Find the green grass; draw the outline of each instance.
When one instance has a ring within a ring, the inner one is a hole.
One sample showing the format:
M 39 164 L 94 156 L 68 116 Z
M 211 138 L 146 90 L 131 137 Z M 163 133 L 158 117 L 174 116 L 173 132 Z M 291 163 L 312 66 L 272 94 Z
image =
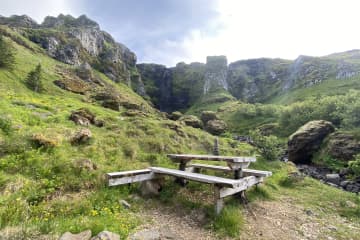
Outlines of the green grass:
M 345 95 L 351 89 L 360 90 L 360 77 L 353 77 L 351 78 L 342 80 L 334 79 L 330 79 L 326 80 L 319 84 L 306 88 L 301 88 L 290 91 L 270 99 L 267 103 L 276 104 L 281 104 L 288 105 L 292 103 L 302 101 L 313 98 L 321 98 L 326 96 Z

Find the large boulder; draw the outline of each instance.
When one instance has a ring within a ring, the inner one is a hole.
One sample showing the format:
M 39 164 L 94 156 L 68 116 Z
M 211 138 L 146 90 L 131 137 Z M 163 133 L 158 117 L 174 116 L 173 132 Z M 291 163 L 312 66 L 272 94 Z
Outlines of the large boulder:
M 207 122 L 206 125 L 205 129 L 210 133 L 215 135 L 219 135 L 225 132 L 227 128 L 227 124 L 224 121 L 220 120 L 211 120 Z
M 182 117 L 179 120 L 186 124 L 188 126 L 190 126 L 196 128 L 203 128 L 203 124 L 201 120 L 197 117 L 193 115 L 186 115 Z
M 201 119 L 205 125 L 208 121 L 213 120 L 217 120 L 218 118 L 215 112 L 211 111 L 203 111 L 201 114 Z
M 315 121 L 311 121 L 307 123 L 298 129 L 295 133 L 290 136 L 288 143 L 289 160 L 295 163 L 310 163 L 313 155 L 320 148 L 321 144 L 326 136 L 333 132 L 335 129 L 332 123 L 327 121 L 321 120 L 317 120 Z
M 352 135 L 348 133 L 336 132 L 332 134 L 329 137 L 328 143 L 326 148 L 329 155 L 334 158 L 339 160 L 348 161 L 353 159 L 356 154 L 360 153 L 360 141 L 359 141 Z

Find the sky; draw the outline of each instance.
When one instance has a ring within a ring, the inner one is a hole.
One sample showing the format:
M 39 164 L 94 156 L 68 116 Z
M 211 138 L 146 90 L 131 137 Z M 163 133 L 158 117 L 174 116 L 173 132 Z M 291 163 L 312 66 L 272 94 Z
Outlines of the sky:
M 172 66 L 179 62 L 206 62 L 206 56 L 215 55 L 226 55 L 230 63 L 237 60 L 263 57 L 276 58 L 295 59 L 300 55 L 321 56 L 333 53 L 355 49 L 360 49 L 360 33 L 358 26 L 360 19 L 360 0 L 354 0 L 90 0 L 0 0 L 0 15 L 6 16 L 26 14 L 40 23 L 46 15 L 56 16 L 61 13 L 76 16 L 83 14 L 98 22 L 103 30 L 107 31 L 119 42 L 123 43 L 136 53 L 139 62 L 150 62 Z

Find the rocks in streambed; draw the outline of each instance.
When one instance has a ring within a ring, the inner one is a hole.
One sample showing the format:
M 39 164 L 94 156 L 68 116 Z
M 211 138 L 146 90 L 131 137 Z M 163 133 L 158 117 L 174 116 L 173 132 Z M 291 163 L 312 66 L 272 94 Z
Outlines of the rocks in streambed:
M 311 121 L 307 123 L 300 128 L 293 134 L 290 137 L 288 143 L 289 161 L 296 163 L 311 163 L 311 159 L 314 153 L 319 150 L 324 138 L 334 131 L 335 129 L 332 123 L 327 121 L 321 120 L 317 120 L 315 121 Z
M 331 173 L 333 174 L 327 174 L 325 175 L 326 179 L 326 181 L 337 185 L 340 184 L 340 175 L 335 173 Z
M 357 193 L 359 193 L 360 191 L 360 179 L 350 180 L 346 178 L 348 176 L 339 173 L 335 173 L 330 169 L 325 167 L 306 165 L 297 165 L 298 170 L 302 173 L 319 180 L 326 184 L 327 184 L 334 187 L 340 188 L 346 191 Z

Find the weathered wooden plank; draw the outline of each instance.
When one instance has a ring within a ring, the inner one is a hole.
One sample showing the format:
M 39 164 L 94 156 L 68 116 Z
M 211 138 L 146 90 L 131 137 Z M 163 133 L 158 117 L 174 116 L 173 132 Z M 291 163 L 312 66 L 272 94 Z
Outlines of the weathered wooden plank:
M 220 198 L 223 198 L 228 196 L 233 195 L 240 192 L 245 190 L 254 185 L 261 182 L 263 178 L 259 178 L 254 176 L 248 176 L 237 181 L 239 182 L 237 186 L 233 188 L 221 188 L 219 192 Z
M 110 178 L 108 182 L 109 187 L 110 186 L 114 186 L 126 184 L 145 181 L 151 180 L 155 178 L 155 174 L 151 172 L 150 173 L 140 174 L 131 176 L 127 176 L 118 178 Z
M 117 178 L 121 177 L 130 176 L 141 174 L 149 173 L 152 171 L 148 169 L 143 169 L 141 170 L 136 170 L 126 171 L 116 172 L 108 173 L 106 174 L 108 178 Z
M 202 164 L 194 163 L 195 164 L 190 164 L 189 167 L 196 168 L 206 169 L 218 171 L 230 172 L 234 171 L 233 170 L 226 166 L 210 165 L 206 164 Z
M 174 169 L 170 169 L 158 167 L 150 167 L 149 169 L 155 173 L 163 174 L 178 177 L 187 179 L 200 182 L 211 184 L 217 184 L 223 186 L 232 187 L 237 186 L 238 182 L 238 180 L 236 180 L 207 175 L 196 173 L 187 172 Z
M 189 167 L 190 168 L 194 169 L 195 168 L 207 169 L 217 171 L 231 172 L 234 171 L 230 168 L 226 166 L 210 165 L 206 164 L 202 164 L 194 163 L 195 164 L 190 164 Z M 242 169 L 242 173 L 244 177 L 248 176 L 267 177 L 271 176 L 272 174 L 272 172 L 268 171 L 257 170 L 253 169 L 248 169 L 244 168 L 246 169 Z
M 242 172 L 243 172 L 243 176 L 249 176 L 264 177 L 268 177 L 272 175 L 272 172 L 268 171 L 257 170 L 251 169 L 243 169 Z
M 248 157 L 236 156 L 238 157 L 230 156 L 223 156 L 207 155 L 203 155 L 183 154 L 168 154 L 167 156 L 172 159 L 172 160 L 177 162 L 180 161 L 202 160 L 217 161 L 225 161 L 235 163 L 255 162 L 257 158 L 253 157 Z

